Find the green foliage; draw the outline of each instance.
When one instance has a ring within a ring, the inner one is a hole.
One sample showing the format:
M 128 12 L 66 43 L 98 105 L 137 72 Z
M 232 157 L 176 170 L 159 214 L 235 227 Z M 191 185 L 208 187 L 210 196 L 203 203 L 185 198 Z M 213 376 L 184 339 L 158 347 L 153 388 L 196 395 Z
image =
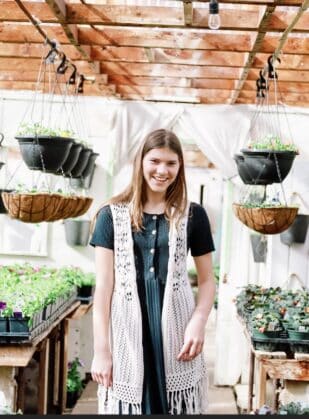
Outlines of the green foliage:
M 79 393 L 82 391 L 83 387 L 83 383 L 79 369 L 79 367 L 83 365 L 81 361 L 78 357 L 74 357 L 76 358 L 72 361 L 68 363 L 68 371 L 66 384 L 67 392 L 73 392 L 77 391 Z
M 278 410 L 278 414 L 283 415 L 308 415 L 309 413 L 309 405 L 307 406 L 305 406 L 305 404 L 301 402 L 291 402 L 287 404 L 280 406 L 280 408 Z
M 40 123 L 36 122 L 38 123 L 31 123 L 33 124 L 26 123 L 22 123 L 19 128 L 17 132 L 18 137 L 19 136 L 28 135 L 34 135 L 32 136 L 41 135 L 55 137 L 74 138 L 74 134 L 75 135 L 73 131 L 59 128 L 51 128 L 44 126 Z
M 292 143 L 283 143 L 280 138 L 279 136 L 268 134 L 263 138 L 259 140 L 253 140 L 248 146 L 249 149 L 256 150 L 265 150 L 288 151 L 292 151 L 297 153 L 298 151 L 297 147 Z

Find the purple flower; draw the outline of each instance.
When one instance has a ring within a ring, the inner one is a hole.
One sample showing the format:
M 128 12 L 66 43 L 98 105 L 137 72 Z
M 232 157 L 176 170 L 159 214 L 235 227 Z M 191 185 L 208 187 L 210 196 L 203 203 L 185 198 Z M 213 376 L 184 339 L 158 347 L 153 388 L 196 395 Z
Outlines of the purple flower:
M 1 301 L 0 302 L 0 310 L 4 310 L 5 309 L 7 304 L 5 303 L 7 302 Z
M 13 313 L 13 317 L 16 318 L 22 318 L 23 316 L 22 312 L 20 311 L 14 311 Z

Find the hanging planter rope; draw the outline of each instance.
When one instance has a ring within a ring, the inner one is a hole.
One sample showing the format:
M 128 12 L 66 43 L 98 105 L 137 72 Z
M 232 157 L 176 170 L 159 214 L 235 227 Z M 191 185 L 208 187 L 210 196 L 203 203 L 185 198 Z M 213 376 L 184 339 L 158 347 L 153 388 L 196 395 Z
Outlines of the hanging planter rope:
M 298 212 L 298 207 L 255 207 L 251 208 L 245 205 L 233 203 L 232 205 L 234 213 L 241 222 L 251 229 L 263 234 L 277 234 L 282 232 L 288 228 L 293 222 Z

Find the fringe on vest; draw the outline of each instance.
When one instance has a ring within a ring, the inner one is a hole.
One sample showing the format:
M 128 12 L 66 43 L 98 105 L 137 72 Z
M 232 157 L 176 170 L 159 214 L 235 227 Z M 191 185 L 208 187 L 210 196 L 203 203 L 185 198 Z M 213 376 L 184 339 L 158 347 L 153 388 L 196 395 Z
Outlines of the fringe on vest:
M 206 375 L 200 379 L 200 381 L 193 387 L 189 389 L 171 391 L 167 392 L 167 398 L 170 415 L 179 415 L 184 414 L 188 415 L 193 414 L 206 414 L 208 406 L 208 376 Z M 111 388 L 106 389 L 103 385 L 99 385 L 97 394 L 98 396 L 98 414 L 103 414 L 142 415 L 142 408 L 141 404 L 135 404 L 122 401 L 114 396 Z
M 115 397 L 111 389 L 112 388 L 107 388 L 102 385 L 98 385 L 98 389 L 97 393 L 98 399 L 98 414 L 113 414 L 120 415 L 118 414 L 126 415 L 124 414 L 138 415 L 142 415 L 142 409 L 141 404 L 130 403 L 122 401 Z

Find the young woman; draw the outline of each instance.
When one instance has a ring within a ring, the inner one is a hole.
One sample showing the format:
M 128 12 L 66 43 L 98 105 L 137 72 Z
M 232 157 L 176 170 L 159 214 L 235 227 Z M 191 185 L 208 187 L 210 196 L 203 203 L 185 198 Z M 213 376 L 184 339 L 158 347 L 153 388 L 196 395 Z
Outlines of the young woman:
M 126 190 L 112 199 L 97 214 L 95 227 L 90 244 L 95 246 L 96 272 L 96 285 L 93 307 L 94 353 L 91 371 L 93 380 L 98 383 L 99 414 L 197 414 L 206 412 L 207 398 L 207 373 L 202 352 L 206 322 L 214 301 L 215 291 L 211 253 L 214 249 L 208 218 L 204 208 L 198 204 L 188 203 L 182 150 L 178 138 L 170 131 L 160 129 L 150 133 L 145 139 L 134 160 L 132 180 Z M 198 293 L 196 305 L 187 274 L 187 253 L 190 248 L 198 274 Z

